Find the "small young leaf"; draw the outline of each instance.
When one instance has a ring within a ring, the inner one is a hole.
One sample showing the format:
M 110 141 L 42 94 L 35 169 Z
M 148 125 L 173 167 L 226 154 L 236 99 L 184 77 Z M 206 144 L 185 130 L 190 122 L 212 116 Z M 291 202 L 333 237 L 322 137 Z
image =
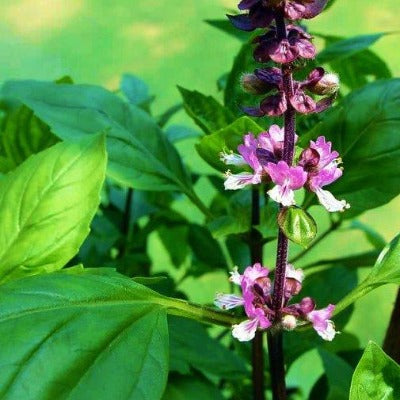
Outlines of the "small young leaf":
M 149 89 L 147 85 L 144 81 L 137 77 L 133 75 L 129 74 L 124 74 L 121 81 L 121 90 L 129 101 L 133 105 L 144 108 L 144 109 L 148 109 L 149 105 L 154 98 L 149 94 Z
M 74 143 L 60 143 L 38 154 L 31 157 L 0 181 L 0 263 L 0 282 L 31 275 L 53 271 L 62 268 L 76 253 L 89 231 L 89 226 L 100 201 L 100 191 L 105 177 L 106 157 L 103 136 L 96 136 Z
M 317 63 L 325 63 L 329 62 L 333 60 L 337 61 L 351 56 L 360 51 L 365 50 L 381 38 L 388 33 L 379 33 L 375 34 L 361 35 L 345 39 L 336 42 L 330 45 L 320 52 L 317 58 Z
M 287 238 L 295 243 L 300 245 L 306 249 L 314 239 L 317 233 L 317 225 L 311 215 L 302 209 L 297 207 L 289 207 L 281 210 L 278 216 L 278 225 Z
M 400 398 L 400 366 L 393 361 L 389 356 L 387 356 L 379 346 L 373 342 L 370 342 L 365 350 L 363 355 L 354 373 L 352 380 L 349 400 L 396 400 Z
M 211 166 L 220 171 L 226 171 L 229 167 L 220 160 L 220 153 L 223 151 L 230 151 L 237 152 L 237 146 L 243 142 L 243 136 L 249 133 L 252 133 L 257 136 L 264 129 L 248 117 L 241 117 L 228 126 L 202 138 L 199 144 L 197 144 L 196 148 L 201 157 Z
M 191 91 L 181 87 L 178 87 L 184 102 L 184 107 L 187 113 L 202 130 L 207 134 L 223 128 L 233 122 L 235 118 L 231 112 L 212 97 L 204 95 L 197 91 Z
M 228 19 L 223 19 L 219 20 L 205 20 L 206 23 L 215 28 L 243 42 L 244 42 L 248 41 L 250 37 L 249 33 L 235 28 L 232 24 Z
M 8 400 L 35 399 L 107 400 L 111 399 L 128 400 L 159 400 L 165 387 L 168 370 L 168 333 L 165 309 L 155 303 L 159 296 L 154 292 L 126 278 L 82 271 L 74 274 L 56 273 L 28 278 L 5 284 L 0 293 L 0 343 L 2 350 L 0 356 L 0 397 Z

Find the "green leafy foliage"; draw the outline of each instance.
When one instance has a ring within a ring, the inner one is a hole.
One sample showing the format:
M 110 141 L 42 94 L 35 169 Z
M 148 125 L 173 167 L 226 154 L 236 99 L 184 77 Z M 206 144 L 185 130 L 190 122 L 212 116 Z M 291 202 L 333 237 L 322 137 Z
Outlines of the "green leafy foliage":
M 309 213 L 298 207 L 288 207 L 281 210 L 277 219 L 280 230 L 284 233 L 287 238 L 305 248 L 307 248 L 317 235 L 317 226 L 315 221 Z
M 400 263 L 400 235 L 398 235 L 381 253 L 374 267 L 364 281 L 343 299 L 341 301 L 337 306 L 335 312 L 338 313 L 360 298 L 376 288 L 383 285 L 391 283 L 400 284 L 400 271 L 399 267 Z
M 391 79 L 370 84 L 346 97 L 337 107 L 327 114 L 326 118 L 309 133 L 300 140 L 304 145 L 309 139 L 322 135 L 333 142 L 333 146 L 341 155 L 344 165 L 344 174 L 342 178 L 328 188 L 336 197 L 346 199 L 352 207 L 343 214 L 343 218 L 351 218 L 367 210 L 378 207 L 388 202 L 400 193 L 400 164 L 396 161 L 400 153 L 400 136 L 396 134 L 400 126 L 400 79 Z
M 338 74 L 342 83 L 351 89 L 359 88 L 371 81 L 371 77 L 378 79 L 383 79 L 390 78 L 392 75 L 386 63 L 374 52 L 367 48 L 386 34 L 377 34 L 373 35 L 364 35 L 346 39 L 334 36 L 318 35 L 324 39 L 327 47 L 320 54 L 317 61 L 320 63 L 328 63 L 330 69 Z
M 220 171 L 226 171 L 229 167 L 220 160 L 220 154 L 222 151 L 231 152 L 229 151 L 237 152 L 238 145 L 242 143 L 244 134 L 251 133 L 257 135 L 263 131 L 263 128 L 248 117 L 241 117 L 223 128 L 209 135 L 203 137 L 200 142 L 196 146 L 196 148 L 201 157 L 210 165 Z
M 365 350 L 363 355 L 354 373 L 352 380 L 349 400 L 375 400 L 379 399 L 392 400 L 398 399 L 400 395 L 400 366 L 394 362 L 391 358 L 387 356 L 379 346 L 373 342 L 370 342 Z
M 353 370 L 348 363 L 336 355 L 325 350 L 319 348 L 319 353 L 324 365 L 324 369 L 326 373 L 329 385 L 329 391 L 327 395 L 326 400 L 348 400 L 348 395 L 350 387 Z
M 107 149 L 109 158 L 108 167 L 108 174 L 118 182 L 137 189 L 162 191 L 167 190 L 178 190 L 188 194 L 192 193 L 191 182 L 187 172 L 183 166 L 179 156 L 175 149 L 168 141 L 152 118 L 140 109 L 125 103 L 117 96 L 99 87 L 87 85 L 76 85 L 56 84 L 49 82 L 23 81 L 7 82 L 3 87 L 3 94 L 10 97 L 16 98 L 30 107 L 62 140 L 74 140 L 103 131 L 107 133 Z
M 224 398 L 218 389 L 211 383 L 207 381 L 203 378 L 185 377 L 181 377 L 172 380 L 169 384 L 161 400 L 185 400 L 189 399 L 194 400 L 202 400 L 206 399 L 219 400 L 223 400 Z
M 326 63 L 334 60 L 336 62 L 352 56 L 353 55 L 368 48 L 377 41 L 385 35 L 385 33 L 377 33 L 375 34 L 361 35 L 354 37 L 336 41 L 329 45 L 323 50 L 318 54 L 317 61 L 319 63 Z
M 0 172 L 5 173 L 13 169 L 19 165 L 30 156 L 39 152 L 57 143 L 57 137 L 52 134 L 48 126 L 38 119 L 31 110 L 24 106 L 22 106 L 11 111 L 7 116 L 0 137 Z
M 59 269 L 77 253 L 80 246 L 89 232 L 89 225 L 97 209 L 100 199 L 100 191 L 105 176 L 106 158 L 103 136 L 95 136 L 73 143 L 61 143 L 30 158 L 3 178 L 0 182 L 0 216 L 2 223 L 0 227 L 0 282 L 29 275 L 53 271 Z
M 216 340 L 210 337 L 203 325 L 197 322 L 173 316 L 169 316 L 170 348 L 170 370 L 178 372 L 181 374 L 189 374 L 192 368 L 193 368 L 203 373 L 229 379 L 236 379 L 245 377 L 248 371 L 244 362 L 237 354 L 229 350 Z
M 168 353 L 168 331 L 165 311 L 151 301 L 158 297 L 154 292 L 126 278 L 81 272 L 73 274 L 58 273 L 34 277 L 5 284 L 0 293 L 0 339 L 2 350 L 0 357 L 0 365 L 2 372 L 0 379 L 0 396 L 11 400 L 24 398 L 37 399 L 85 399 L 158 400 L 163 392 L 167 377 Z
M 184 107 L 189 116 L 193 119 L 196 124 L 202 129 L 204 133 L 208 134 L 225 127 L 225 126 L 234 121 L 234 115 L 226 108 L 211 96 L 207 96 L 197 91 L 191 91 L 181 87 L 178 87 L 179 90 L 184 102 Z

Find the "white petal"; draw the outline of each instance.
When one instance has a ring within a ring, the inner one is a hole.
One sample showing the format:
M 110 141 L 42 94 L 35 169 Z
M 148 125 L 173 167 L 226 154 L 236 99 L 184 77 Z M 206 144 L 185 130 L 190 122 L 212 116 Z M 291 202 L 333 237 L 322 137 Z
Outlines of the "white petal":
M 330 212 L 342 212 L 346 209 L 350 208 L 350 205 L 344 200 L 338 200 L 328 191 L 319 188 L 315 191 L 321 204 Z
M 290 206 L 295 204 L 294 193 L 294 191 L 290 189 L 283 187 L 285 186 L 276 185 L 274 188 L 268 191 L 268 195 L 269 195 L 271 199 L 283 205 L 284 206 Z
M 239 285 L 241 285 L 242 280 L 242 276 L 238 271 L 238 267 L 234 267 L 233 271 L 231 273 L 230 271 L 230 276 L 229 280 L 233 283 Z
M 316 330 L 319 336 L 323 339 L 327 341 L 332 341 L 334 338 L 337 332 L 335 331 L 335 327 L 333 322 L 329 320 L 327 320 L 327 328 L 324 330 Z
M 232 174 L 228 172 L 226 174 L 226 179 L 224 183 L 225 190 L 236 190 L 241 189 L 248 185 L 252 184 L 259 183 L 256 175 L 255 175 L 248 173 Z
M 246 320 L 241 323 L 237 325 L 233 325 L 232 335 L 237 339 L 242 342 L 247 341 L 254 339 L 255 335 L 258 325 L 258 319 L 253 319 L 251 320 Z
M 244 299 L 240 296 L 235 295 L 231 294 L 226 294 L 218 293 L 214 302 L 214 304 L 218 307 L 224 310 L 229 310 L 242 305 L 244 304 Z
M 248 164 L 246 162 L 244 159 L 241 155 L 231 152 L 232 153 L 221 152 L 220 155 L 220 160 L 226 164 L 229 165 L 243 166 Z
M 291 264 L 287 264 L 286 273 L 286 278 L 289 278 L 294 279 L 299 282 L 302 283 L 304 279 L 304 271 L 301 269 L 295 269 L 293 265 Z

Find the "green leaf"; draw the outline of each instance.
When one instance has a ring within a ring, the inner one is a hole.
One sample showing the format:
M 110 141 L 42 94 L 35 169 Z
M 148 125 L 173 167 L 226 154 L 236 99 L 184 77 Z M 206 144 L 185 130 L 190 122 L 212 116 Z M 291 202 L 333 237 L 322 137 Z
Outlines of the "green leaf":
M 302 209 L 297 207 L 289 207 L 281 210 L 278 216 L 278 224 L 281 230 L 288 239 L 301 246 L 307 248 L 314 239 L 317 233 L 317 225 L 311 215 Z
M 123 74 L 121 82 L 121 90 L 131 104 L 148 110 L 149 105 L 155 97 L 150 96 L 149 91 L 148 85 L 141 79 L 133 75 L 129 74 Z
M 248 372 L 244 361 L 235 353 L 229 350 L 216 340 L 210 337 L 203 325 L 197 322 L 173 316 L 169 316 L 170 348 L 170 370 L 179 372 L 181 374 L 189 374 L 191 367 L 205 374 L 210 374 L 221 378 L 232 379 L 238 379 L 246 376 Z
M 393 283 L 396 284 L 400 284 L 400 234 L 393 239 L 393 240 L 381 253 L 375 265 L 372 269 L 370 273 L 363 282 L 338 303 L 335 310 L 335 314 L 339 313 L 351 304 L 371 291 L 382 285 Z
M 343 214 L 343 218 L 351 218 L 367 210 L 375 208 L 387 203 L 400 193 L 400 164 L 398 160 L 400 156 L 400 86 L 400 79 L 392 79 L 372 83 L 346 97 L 341 103 L 327 114 L 325 119 L 310 132 L 301 138 L 300 143 L 304 146 L 308 145 L 308 140 L 323 135 L 329 140 L 333 142 L 333 148 L 338 151 L 343 160 L 344 166 L 344 173 L 342 178 L 327 188 L 337 197 L 346 199 L 352 207 Z
M 202 130 L 207 134 L 222 128 L 234 121 L 234 115 L 227 108 L 222 105 L 211 96 L 207 96 L 197 91 L 191 91 L 178 86 L 180 92 L 184 102 L 184 107 L 187 113 Z
M 157 298 L 156 293 L 126 278 L 82 272 L 78 274 L 57 273 L 29 278 L 5 284 L 0 291 L 0 342 L 2 349 L 0 356 L 0 397 L 9 400 L 31 399 L 40 400 L 59 399 L 84 400 L 159 400 L 165 387 L 168 369 L 168 334 L 165 310 L 151 301 Z
M 317 63 L 326 63 L 335 60 L 335 61 L 342 60 L 355 54 L 361 51 L 366 49 L 376 42 L 385 35 L 389 33 L 377 33 L 375 34 L 360 35 L 358 36 L 349 38 L 338 41 L 328 46 L 323 50 L 319 54 L 317 58 Z
M 340 76 L 341 83 L 353 90 L 362 87 L 371 81 L 371 77 L 378 79 L 384 79 L 391 78 L 392 75 L 387 65 L 379 56 L 369 49 L 365 49 L 356 52 L 346 58 L 346 62 L 343 62 L 343 59 L 339 59 L 333 58 L 328 61 L 330 68 Z M 343 43 L 344 39 L 340 37 L 335 36 L 317 35 L 324 39 L 328 49 L 333 45 Z
M 171 190 L 181 191 L 189 195 L 193 195 L 190 177 L 184 167 L 176 150 L 165 137 L 156 123 L 148 114 L 132 105 L 126 104 L 120 97 L 97 86 L 56 84 L 49 82 L 25 81 L 10 81 L 3 86 L 3 94 L 17 99 L 26 104 L 44 121 L 49 124 L 53 132 L 63 140 L 74 140 L 95 134 L 101 131 L 107 132 L 107 139 L 106 144 L 109 157 L 108 174 L 121 184 L 137 189 L 158 191 Z
M 54 271 L 59 269 L 78 252 L 79 247 L 89 232 L 89 226 L 100 201 L 100 192 L 104 179 L 106 163 L 106 157 L 104 145 L 104 137 L 99 135 L 73 143 L 60 143 L 30 158 L 0 181 L 0 245 L 0 282 L 25 276 Z
M 198 137 L 202 134 L 199 131 L 186 126 L 180 125 L 172 125 L 165 130 L 165 133 L 167 137 L 170 141 L 174 143 L 177 142 L 190 138 Z
M 249 40 L 250 36 L 249 32 L 246 32 L 238 29 L 233 26 L 231 22 L 227 19 L 223 19 L 219 20 L 205 20 L 206 23 L 215 28 L 243 42 L 245 42 Z
M 58 141 L 57 137 L 52 134 L 48 126 L 34 116 L 33 112 L 24 105 L 10 112 L 5 121 L 4 126 L 0 138 L 1 155 L 6 159 L 0 163 L 0 172 L 6 173 L 19 165 L 30 156 L 39 152 L 53 145 Z
M 179 379 L 175 379 L 169 382 L 166 390 L 161 400 L 206 400 L 223 400 L 224 398 L 218 389 L 211 383 L 207 381 L 203 378 L 189 377 L 180 377 Z
M 326 373 L 329 385 L 329 391 L 326 400 L 348 400 L 348 394 L 350 387 L 353 370 L 350 365 L 338 356 L 323 349 L 319 348 L 318 350 L 324 366 L 325 373 Z
M 400 366 L 393 361 L 389 356 L 387 356 L 379 346 L 373 342 L 370 341 L 354 373 L 351 384 L 350 396 L 349 400 L 396 400 L 400 398 Z
M 363 232 L 365 236 L 368 241 L 375 249 L 381 250 L 387 245 L 386 241 L 381 234 L 374 229 L 372 227 L 357 220 L 353 220 L 355 221 L 352 221 L 349 228 L 352 229 L 357 229 Z
M 220 171 L 226 171 L 229 167 L 220 160 L 220 153 L 223 151 L 230 151 L 237 152 L 238 145 L 242 143 L 244 135 L 251 132 L 257 136 L 260 133 L 265 130 L 248 117 L 241 117 L 228 126 L 202 138 L 200 142 L 196 146 L 196 148 L 201 157 L 210 165 Z

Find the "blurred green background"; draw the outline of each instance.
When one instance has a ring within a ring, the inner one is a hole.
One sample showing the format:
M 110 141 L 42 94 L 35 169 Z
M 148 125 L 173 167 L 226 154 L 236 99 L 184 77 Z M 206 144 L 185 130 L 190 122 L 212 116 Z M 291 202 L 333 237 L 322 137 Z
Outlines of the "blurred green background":
M 100 84 L 110 89 L 117 89 L 122 74 L 128 71 L 145 79 L 156 97 L 153 109 L 157 114 L 180 100 L 176 84 L 217 96 L 216 80 L 230 69 L 234 57 L 240 46 L 239 42 L 204 23 L 204 19 L 222 19 L 226 12 L 235 8 L 238 0 L 6 0 L 2 0 L 0 6 L 0 80 L 28 78 L 53 80 L 69 74 L 75 82 Z M 396 0 L 337 0 L 332 8 L 309 25 L 311 31 L 340 36 L 352 36 L 365 33 L 399 30 L 400 3 Z M 396 287 L 385 287 L 366 297 L 359 302 L 346 330 L 358 334 L 364 346 L 370 338 L 381 343 L 391 310 Z M 370 248 L 361 232 L 347 231 L 333 235 L 304 261 L 306 262 L 318 257 L 335 257 Z M 364 214 L 360 220 L 372 226 L 389 241 L 400 229 L 400 202 L 399 198 L 384 207 Z M 205 275 L 195 281 L 190 277 L 181 285 L 194 301 L 210 302 L 215 292 L 226 289 L 226 278 L 223 273 Z M 399 35 L 391 35 L 385 37 L 372 47 L 388 64 L 394 76 L 400 76 L 400 52 L 398 48 Z M 153 256 L 154 270 L 163 270 L 169 259 L 156 236 L 149 241 Z M 314 365 L 320 365 L 319 357 L 311 352 L 305 355 L 306 365 L 312 364 L 310 383 L 319 373 Z M 288 378 L 295 384 L 299 378 L 306 391 L 308 383 L 300 369 L 292 368 Z M 272 262 L 275 251 L 274 244 L 267 246 L 266 262 Z M 325 221 L 327 216 L 316 207 L 311 212 Z M 191 124 L 184 114 L 180 113 L 175 120 Z

